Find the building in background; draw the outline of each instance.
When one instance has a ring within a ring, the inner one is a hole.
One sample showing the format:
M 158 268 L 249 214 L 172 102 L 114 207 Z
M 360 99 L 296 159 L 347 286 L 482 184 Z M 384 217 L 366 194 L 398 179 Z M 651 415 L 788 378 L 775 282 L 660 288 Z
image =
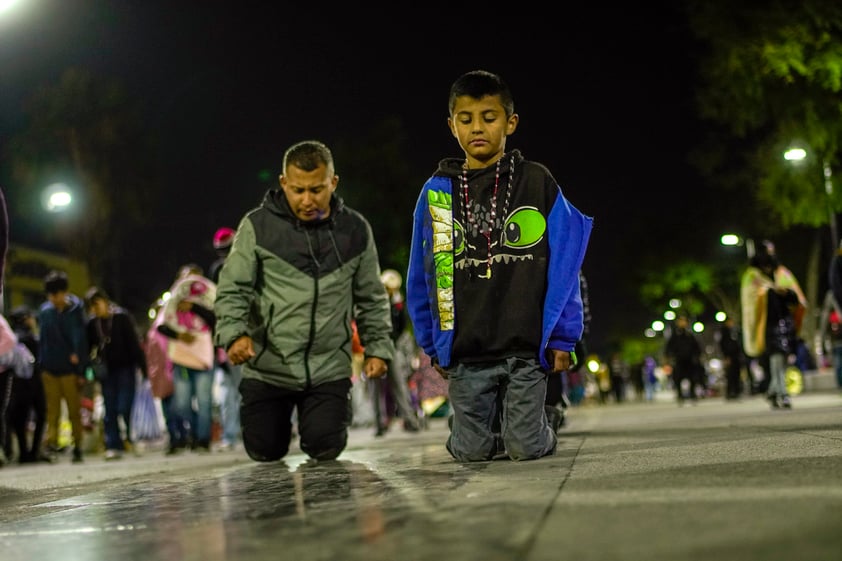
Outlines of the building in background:
M 10 243 L 7 253 L 3 295 L 3 309 L 10 310 L 22 304 L 36 310 L 44 300 L 44 278 L 51 269 L 61 269 L 67 273 L 71 292 L 83 294 L 91 284 L 91 279 L 87 264 L 74 260 L 63 254 L 41 250 Z

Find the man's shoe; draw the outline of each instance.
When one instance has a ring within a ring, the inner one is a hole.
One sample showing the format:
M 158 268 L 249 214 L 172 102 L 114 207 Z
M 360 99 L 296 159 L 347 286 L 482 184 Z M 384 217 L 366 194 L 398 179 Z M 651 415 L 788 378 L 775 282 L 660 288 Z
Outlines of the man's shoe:
M 767 396 L 767 400 L 768 400 L 772 409 L 777 409 L 781 407 L 778 396 L 774 394 L 772 394 Z
M 83 456 L 81 448 L 77 447 L 76 446 L 73 450 L 72 457 L 72 463 L 82 463 L 83 461 Z
M 791 409 L 792 407 L 790 396 L 786 395 L 785 395 L 780 398 L 779 403 L 782 408 Z

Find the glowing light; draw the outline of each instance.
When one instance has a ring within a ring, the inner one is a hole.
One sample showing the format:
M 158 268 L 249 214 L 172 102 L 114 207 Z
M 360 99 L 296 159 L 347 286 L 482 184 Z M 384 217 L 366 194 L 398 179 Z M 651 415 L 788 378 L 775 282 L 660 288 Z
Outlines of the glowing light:
M 44 191 L 42 198 L 42 204 L 47 211 L 55 213 L 67 210 L 73 201 L 72 193 L 66 184 L 62 183 L 55 183 L 48 186 Z
M 701 322 L 695 322 L 692 327 L 693 331 L 697 333 L 702 333 L 705 329 L 705 325 Z
M 722 245 L 727 246 L 736 246 L 741 245 L 742 241 L 738 235 L 734 234 L 723 234 L 720 240 Z
M 801 148 L 789 148 L 784 154 L 784 159 L 788 161 L 801 161 L 805 159 L 807 154 L 805 150 Z
M 654 320 L 650 328 L 656 332 L 661 332 L 665 329 L 665 325 L 663 321 L 658 320 Z
M 727 319 L 727 315 L 726 313 L 722 311 L 718 311 L 715 315 L 715 320 L 719 322 L 723 322 Z
M 19 0 L 0 0 L 0 14 L 1 14 L 11 9 L 18 1 Z
M 663 315 L 664 317 L 667 321 L 671 321 L 675 319 L 676 315 L 675 311 L 671 310 L 666 310 Z

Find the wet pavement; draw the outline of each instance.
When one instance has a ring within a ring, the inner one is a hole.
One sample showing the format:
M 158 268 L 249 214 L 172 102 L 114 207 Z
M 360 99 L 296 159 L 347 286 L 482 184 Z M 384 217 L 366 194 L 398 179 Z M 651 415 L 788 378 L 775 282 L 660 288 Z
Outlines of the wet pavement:
M 733 403 L 714 398 L 680 408 L 667 398 L 654 402 L 572 408 L 555 456 L 528 462 L 497 461 L 468 464 L 454 463 L 443 446 L 448 430 L 444 419 L 431 419 L 429 429 L 410 434 L 395 428 L 379 439 L 368 429 L 353 429 L 348 448 L 336 462 L 314 463 L 297 451 L 278 464 L 257 464 L 240 451 L 166 456 L 158 450 L 112 462 L 89 456 L 83 464 L 10 465 L 0 469 L 0 559 L 115 560 L 397 560 L 497 561 L 568 560 L 842 560 L 842 396 L 837 391 L 797 395 L 792 411 L 772 411 L 760 397 Z

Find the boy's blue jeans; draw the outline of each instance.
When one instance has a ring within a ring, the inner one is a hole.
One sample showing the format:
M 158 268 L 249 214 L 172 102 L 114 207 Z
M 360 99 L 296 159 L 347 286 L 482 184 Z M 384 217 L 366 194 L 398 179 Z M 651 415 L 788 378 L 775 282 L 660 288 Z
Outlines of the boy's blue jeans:
M 175 408 L 182 418 L 189 422 L 194 444 L 206 447 L 210 445 L 211 437 L 213 387 L 214 375 L 213 369 L 201 371 L 174 364 L 173 369 Z M 196 407 L 194 410 L 193 403 L 194 398 L 196 402 Z
M 454 414 L 452 430 L 446 445 L 449 452 L 456 460 L 465 462 L 491 460 L 498 453 L 497 440 L 501 439 L 507 454 L 512 460 L 524 460 L 535 459 L 555 452 L 557 440 L 554 430 L 550 427 L 544 408 L 547 383 L 547 375 L 537 360 L 512 357 L 498 362 L 475 364 L 458 364 L 449 371 L 449 401 Z M 500 422 L 499 435 L 495 431 L 498 417 Z

